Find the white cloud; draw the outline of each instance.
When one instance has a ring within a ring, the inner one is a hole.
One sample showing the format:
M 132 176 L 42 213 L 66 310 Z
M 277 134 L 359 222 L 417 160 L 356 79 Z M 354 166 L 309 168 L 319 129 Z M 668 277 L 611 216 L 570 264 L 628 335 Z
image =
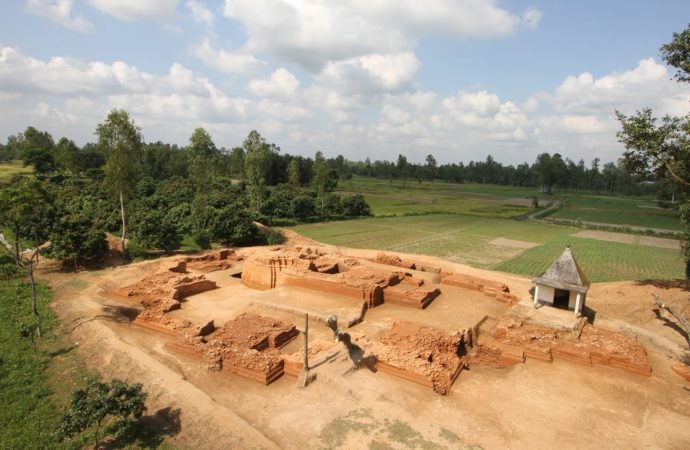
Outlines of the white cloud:
M 251 54 L 243 50 L 236 50 L 232 51 L 223 49 L 216 49 L 208 38 L 204 38 L 201 42 L 197 44 L 193 51 L 194 55 L 201 60 L 207 65 L 227 74 L 236 75 L 251 75 L 266 64 L 257 59 Z
M 522 13 L 521 18 L 521 23 L 524 28 L 531 30 L 536 30 L 541 19 L 543 15 L 541 11 L 534 7 L 529 7 Z
M 215 18 L 214 14 L 202 3 L 196 0 L 186 0 L 185 6 L 191 11 L 192 17 L 194 21 L 200 23 L 204 23 L 208 26 L 213 26 Z
M 628 70 L 597 77 L 587 73 L 568 77 L 551 92 L 537 92 L 520 104 L 487 89 L 465 90 L 445 96 L 418 88 L 414 82 L 419 63 L 411 52 L 385 55 L 369 54 L 330 64 L 310 82 L 301 81 L 283 66 L 269 74 L 247 81 L 245 94 L 242 83 L 217 85 L 208 78 L 176 62 L 160 73 L 149 73 L 123 62 L 82 61 L 58 57 L 43 60 L 26 55 L 12 47 L 0 47 L 0 132 L 12 135 L 29 124 L 85 142 L 93 139 L 93 130 L 112 107 L 127 108 L 148 139 L 184 144 L 195 126 L 205 126 L 221 146 L 231 147 L 241 142 L 250 129 L 257 129 L 288 153 L 312 154 L 317 149 L 326 149 L 331 156 L 341 153 L 350 158 L 394 159 L 402 152 L 411 161 L 420 161 L 431 152 L 441 162 L 481 160 L 489 154 L 502 163 L 531 162 L 540 152 L 557 152 L 574 160 L 601 157 L 605 162 L 618 159 L 623 149 L 614 136 L 618 126 L 613 114 L 615 108 L 629 114 L 646 105 L 654 108 L 656 114 L 673 113 L 686 114 L 690 104 L 690 87 L 672 81 L 665 68 L 652 60 L 644 60 Z M 256 61 L 248 66 L 256 68 L 262 65 Z M 214 50 L 217 58 L 222 50 Z
M 102 12 L 124 21 L 133 21 L 145 19 L 157 20 L 163 22 L 167 22 L 174 18 L 179 0 L 87 0 L 90 5 Z
M 416 74 L 422 65 L 414 54 L 409 52 L 395 54 L 369 54 L 359 57 L 337 62 L 329 62 L 317 78 L 321 84 L 343 93 L 358 94 L 375 94 L 385 92 L 393 92 L 408 89 L 413 85 Z
M 239 22 L 247 32 L 247 47 L 253 52 L 263 52 L 272 54 L 282 60 L 298 64 L 312 73 L 319 73 L 328 62 L 349 60 L 369 54 L 392 54 L 410 52 L 420 37 L 441 34 L 459 37 L 498 38 L 512 34 L 521 23 L 532 28 L 537 26 L 541 12 L 531 7 L 522 16 L 513 14 L 497 6 L 495 0 L 433 0 L 422 2 L 414 0 L 345 0 L 334 2 L 323 0 L 225 0 L 224 15 Z
M 300 83 L 294 75 L 286 69 L 282 67 L 273 72 L 269 79 L 265 80 L 261 79 L 253 80 L 249 83 L 249 90 L 261 97 L 270 97 L 291 96 L 295 94 L 299 88 Z
M 594 112 L 605 108 L 611 111 L 616 108 L 620 109 L 627 105 L 644 105 L 653 106 L 658 105 L 660 99 L 669 97 L 678 87 L 671 83 L 666 82 L 670 78 L 666 67 L 649 58 L 640 61 L 635 69 L 607 75 L 597 79 L 590 73 L 586 72 L 576 76 L 569 76 L 556 88 L 555 93 L 551 96 L 551 100 L 558 109 L 565 112 L 585 114 Z
M 69 29 L 84 33 L 91 31 L 94 25 L 82 15 L 78 14 L 73 16 L 72 11 L 74 2 L 71 0 L 26 0 L 25 5 L 27 11 L 31 13 L 44 17 Z

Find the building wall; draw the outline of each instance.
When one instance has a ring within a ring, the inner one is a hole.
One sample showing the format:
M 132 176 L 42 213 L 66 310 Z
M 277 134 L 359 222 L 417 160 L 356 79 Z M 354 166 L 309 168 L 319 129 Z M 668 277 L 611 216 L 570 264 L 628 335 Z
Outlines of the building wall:
M 546 303 L 554 304 L 553 303 L 555 293 L 555 289 L 552 287 L 542 285 L 538 285 L 538 296 L 539 296 L 537 300 Z
M 569 308 L 570 310 L 574 310 L 576 306 L 577 296 L 578 293 L 575 291 L 568 291 L 570 292 L 569 301 Z

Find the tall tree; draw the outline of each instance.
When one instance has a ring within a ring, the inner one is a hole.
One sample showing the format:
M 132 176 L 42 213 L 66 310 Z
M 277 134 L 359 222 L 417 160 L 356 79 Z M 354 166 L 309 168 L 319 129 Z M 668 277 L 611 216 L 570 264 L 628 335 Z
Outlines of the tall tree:
M 194 215 L 197 220 L 197 225 L 200 231 L 206 230 L 210 219 L 209 210 L 206 206 L 208 203 L 208 196 L 211 190 L 215 173 L 214 167 L 220 155 L 209 133 L 204 128 L 196 128 L 191 137 L 187 149 L 189 169 L 190 176 L 195 189 L 194 208 Z
M 426 169 L 429 181 L 433 181 L 433 178 L 434 180 L 436 174 L 437 162 L 434 156 L 430 154 L 425 158 L 426 164 Z
M 314 160 L 314 176 L 313 181 L 315 189 L 316 187 L 317 197 L 320 202 L 321 217 L 324 217 L 325 207 L 326 190 L 329 177 L 329 169 L 326 161 L 321 151 L 317 151 Z
M 32 292 L 31 306 L 35 321 L 36 334 L 41 337 L 41 322 L 38 310 L 36 284 L 34 275 L 39 263 L 39 246 L 47 236 L 48 228 L 47 222 L 50 222 L 48 207 L 50 203 L 49 196 L 40 181 L 21 180 L 17 185 L 0 190 L 0 227 L 9 231 L 10 237 L 0 233 L 0 248 L 13 257 L 17 266 L 24 270 L 28 277 Z M 25 250 L 23 242 L 31 242 L 34 248 Z
M 256 130 L 252 130 L 242 145 L 245 153 L 244 165 L 245 171 L 245 178 L 248 184 L 250 196 L 250 202 L 252 209 L 257 216 L 260 214 L 263 197 L 265 193 L 269 168 L 270 168 L 270 153 L 269 146 L 264 139 Z
M 135 184 L 140 172 L 140 164 L 142 152 L 143 138 L 140 130 L 130 118 L 128 113 L 124 110 L 113 109 L 108 115 L 105 122 L 97 126 L 98 144 L 101 150 L 107 157 L 105 168 L 105 186 L 113 195 L 119 198 L 121 217 L 121 242 L 123 254 L 126 249 L 126 231 L 125 208 L 131 188 Z
M 408 165 L 407 158 L 401 154 L 399 154 L 396 167 L 398 174 L 399 177 L 402 178 L 403 182 L 403 189 L 405 186 L 406 180 L 408 173 Z
M 300 181 L 301 175 L 300 170 L 299 163 L 296 159 L 292 159 L 288 166 L 288 184 L 295 186 L 300 186 L 301 182 Z
M 622 127 L 617 134 L 619 141 L 624 144 L 627 150 L 624 154 L 622 162 L 625 169 L 632 173 L 647 175 L 653 174 L 660 178 L 671 179 L 684 193 L 690 193 L 690 115 L 679 117 L 665 116 L 659 121 L 653 114 L 651 109 L 646 108 L 631 116 L 627 116 L 618 111 L 615 112 Z M 690 82 L 690 24 L 687 29 L 680 33 L 674 33 L 672 41 L 661 48 L 662 59 L 677 70 L 675 77 L 678 82 Z M 681 220 L 685 230 L 683 248 L 686 264 L 686 277 L 690 278 L 690 204 L 687 200 L 680 206 Z

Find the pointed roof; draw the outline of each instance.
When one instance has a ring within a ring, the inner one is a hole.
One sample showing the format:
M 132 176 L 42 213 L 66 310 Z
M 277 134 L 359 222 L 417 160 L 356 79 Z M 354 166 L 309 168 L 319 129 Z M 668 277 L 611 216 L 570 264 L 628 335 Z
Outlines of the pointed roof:
M 548 285 L 554 285 L 555 287 L 572 289 L 580 291 L 586 291 L 591 283 L 587 279 L 572 253 L 569 245 L 560 256 L 541 276 L 534 279 L 535 282 L 539 282 Z

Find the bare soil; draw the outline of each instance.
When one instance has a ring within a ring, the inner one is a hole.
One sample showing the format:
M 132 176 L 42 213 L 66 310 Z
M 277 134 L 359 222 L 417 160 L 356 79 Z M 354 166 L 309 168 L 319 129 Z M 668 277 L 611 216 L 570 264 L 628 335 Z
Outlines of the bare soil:
M 572 235 L 575 237 L 586 238 L 604 241 L 634 244 L 643 246 L 673 249 L 678 251 L 681 247 L 681 241 L 674 239 L 662 238 L 623 233 L 589 230 L 584 230 Z
M 169 441 L 182 447 L 215 448 L 363 448 L 387 445 L 392 448 L 455 448 L 476 444 L 484 448 L 690 448 L 690 384 L 670 369 L 675 362 L 666 345 L 652 345 L 657 341 L 681 348 L 684 338 L 662 313 L 657 314 L 650 294 L 656 292 L 688 313 L 688 287 L 684 285 L 633 282 L 593 284 L 586 303 L 595 313 L 594 327 L 606 324 L 615 329 L 641 330 L 650 343 L 642 340 L 653 372 L 647 377 L 605 366 L 584 366 L 557 358 L 551 363 L 532 360 L 502 370 L 478 365 L 462 371 L 445 396 L 436 395 L 429 387 L 365 366 L 357 370 L 353 358 L 340 343 L 330 348 L 325 342 L 333 342 L 333 334 L 321 320 L 335 312 L 341 321 L 361 314 L 361 301 L 288 285 L 264 291 L 249 288 L 233 275 L 242 271 L 247 258 L 264 248 L 237 249 L 238 260 L 230 267 L 203 274 L 218 288 L 184 298 L 180 309 L 165 313 L 178 320 L 201 323 L 213 320 L 218 330 L 242 314 L 255 314 L 303 329 L 305 311 L 311 314 L 309 341 L 320 341 L 313 382 L 306 388 L 299 388 L 294 377 L 285 376 L 266 386 L 228 371 L 209 371 L 198 359 L 165 347 L 176 338 L 134 325 L 132 321 L 143 307 L 138 301 L 106 294 L 171 265 L 171 258 L 76 274 L 49 272 L 41 274 L 55 291 L 54 307 L 62 320 L 62 330 L 77 346 L 86 363 L 107 378 L 116 377 L 143 383 L 149 395 L 149 413 L 168 411 L 180 412 L 181 428 Z M 450 335 L 479 324 L 479 340 L 492 334 L 497 323 L 511 307 L 509 302 L 497 300 L 498 293 L 440 284 L 441 293 L 424 310 L 385 302 L 366 311 L 362 322 L 346 330 L 374 341 L 386 341 L 397 320 L 439 330 Z M 529 298 L 530 280 L 519 276 L 481 270 L 431 257 L 399 254 L 400 259 L 424 266 L 506 285 L 517 298 Z M 377 250 L 358 250 L 319 245 L 324 252 L 344 258 L 357 258 L 363 266 L 376 267 Z M 301 336 L 276 351 L 283 356 L 300 354 Z M 440 273 L 406 270 L 429 285 L 437 284 Z M 314 245 L 291 233 L 292 244 Z M 391 339 L 399 344 L 401 333 L 393 333 Z

